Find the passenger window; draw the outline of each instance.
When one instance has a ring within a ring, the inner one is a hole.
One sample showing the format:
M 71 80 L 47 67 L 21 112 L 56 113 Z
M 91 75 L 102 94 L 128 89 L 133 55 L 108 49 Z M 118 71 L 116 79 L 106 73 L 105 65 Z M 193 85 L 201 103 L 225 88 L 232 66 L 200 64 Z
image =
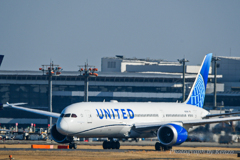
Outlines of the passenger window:
M 60 117 L 64 117 L 64 114 L 61 114 Z
M 70 114 L 65 114 L 64 117 L 70 117 L 72 115 Z
M 78 116 L 76 114 L 72 114 L 71 116 L 72 118 L 76 118 Z

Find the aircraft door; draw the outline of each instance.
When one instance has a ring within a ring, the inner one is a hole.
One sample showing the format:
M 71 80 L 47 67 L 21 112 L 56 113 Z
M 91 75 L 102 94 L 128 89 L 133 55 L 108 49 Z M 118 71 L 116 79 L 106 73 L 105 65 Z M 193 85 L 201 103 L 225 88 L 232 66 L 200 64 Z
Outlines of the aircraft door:
M 87 123 L 92 123 L 92 116 L 90 111 L 89 110 L 85 110 L 85 114 L 87 119 Z
M 165 115 L 163 111 L 164 110 L 160 110 L 159 112 L 159 116 L 160 120 L 164 120 L 165 119 Z
M 193 110 L 193 114 L 194 118 L 197 118 L 197 110 Z

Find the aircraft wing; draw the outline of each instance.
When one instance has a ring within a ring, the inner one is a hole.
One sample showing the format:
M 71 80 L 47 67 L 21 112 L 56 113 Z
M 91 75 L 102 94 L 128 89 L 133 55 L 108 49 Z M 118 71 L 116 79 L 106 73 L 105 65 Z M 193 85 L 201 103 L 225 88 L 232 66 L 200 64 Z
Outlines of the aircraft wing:
M 183 124 L 188 125 L 193 125 L 193 126 L 206 124 L 215 123 L 225 122 L 236 121 L 240 121 L 240 117 L 228 117 L 224 118 L 216 118 L 208 119 L 196 120 L 192 120 L 182 121 Z
M 24 107 L 16 106 L 17 105 L 7 103 L 6 105 L 3 105 L 3 107 L 8 107 L 21 110 L 34 113 L 50 117 L 58 118 L 61 116 L 59 115 L 61 114 L 57 113 L 46 111 L 36 109 L 32 109 Z M 27 104 L 25 103 L 15 103 L 18 105 Z
M 163 121 L 165 122 L 142 122 L 133 124 L 133 126 L 137 129 L 148 129 L 157 127 L 158 128 L 162 126 L 163 125 L 170 123 L 173 123 L 171 122 L 167 122 Z
M 188 125 L 195 126 L 207 124 L 214 123 L 226 122 L 235 121 L 240 121 L 240 117 L 227 117 L 225 118 L 219 118 L 205 119 L 191 120 L 177 121 L 161 122 L 147 122 L 137 123 L 133 124 L 134 128 L 138 130 L 145 131 L 154 130 L 152 129 L 157 129 L 163 125 L 171 123 L 182 123 L 184 125 Z
M 3 107 L 9 107 L 9 105 L 23 105 L 28 103 L 10 103 L 12 104 L 6 103 L 8 104 L 3 104 Z
M 205 116 L 204 118 L 214 117 L 219 116 L 232 115 L 236 114 L 240 114 L 240 112 L 232 112 L 228 113 L 224 113 L 220 114 L 222 113 L 218 114 L 210 114 Z

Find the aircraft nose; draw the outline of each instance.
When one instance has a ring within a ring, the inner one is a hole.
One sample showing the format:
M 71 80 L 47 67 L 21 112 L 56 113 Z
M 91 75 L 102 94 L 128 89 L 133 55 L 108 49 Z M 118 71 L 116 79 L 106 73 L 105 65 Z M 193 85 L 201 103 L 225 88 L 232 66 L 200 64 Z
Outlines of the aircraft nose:
M 63 119 L 61 119 L 58 126 L 57 125 L 57 129 L 60 133 L 64 134 L 67 134 L 68 132 L 69 127 L 67 121 Z

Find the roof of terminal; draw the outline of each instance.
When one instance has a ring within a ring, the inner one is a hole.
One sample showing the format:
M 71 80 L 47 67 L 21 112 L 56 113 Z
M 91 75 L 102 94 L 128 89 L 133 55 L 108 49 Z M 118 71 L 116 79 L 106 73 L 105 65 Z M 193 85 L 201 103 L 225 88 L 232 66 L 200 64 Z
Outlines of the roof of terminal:
M 97 72 L 99 77 L 129 77 L 154 78 L 182 78 L 182 73 L 178 73 L 160 72 L 122 72 Z M 44 74 L 40 71 L 19 70 L 0 70 L 0 75 L 42 75 Z M 80 73 L 77 71 L 62 71 L 62 74 L 59 76 L 79 76 Z M 195 78 L 196 76 L 196 74 L 187 74 L 186 72 L 185 78 Z M 213 78 L 215 76 L 213 75 L 209 75 L 209 78 Z M 217 78 L 222 78 L 222 75 L 217 75 Z
M 153 64 L 157 64 L 161 65 L 159 64 L 170 65 L 182 65 L 178 62 L 174 61 L 168 61 L 161 59 L 153 59 L 145 58 L 147 59 L 135 58 L 136 57 L 132 58 L 126 58 L 123 56 L 121 57 L 118 56 L 114 57 L 104 57 L 101 59 L 113 59 L 122 60 L 124 62 L 135 62 L 139 63 L 140 62 Z

